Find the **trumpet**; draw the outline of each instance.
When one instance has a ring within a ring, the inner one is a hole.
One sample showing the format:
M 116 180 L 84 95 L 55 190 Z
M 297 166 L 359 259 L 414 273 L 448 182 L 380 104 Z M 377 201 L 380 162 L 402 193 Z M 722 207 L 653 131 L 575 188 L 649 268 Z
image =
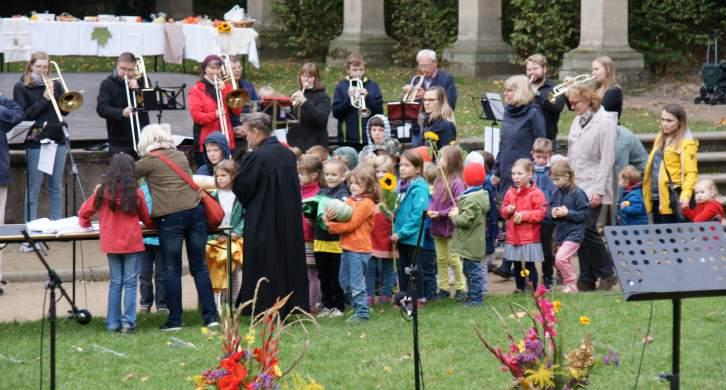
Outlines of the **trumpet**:
M 226 116 L 226 109 L 225 104 L 223 101 L 223 95 L 222 91 L 219 86 L 219 80 L 215 74 L 212 81 L 215 87 L 215 91 L 217 108 L 220 125 L 220 127 L 225 138 L 229 140 L 229 129 L 227 125 Z M 222 84 L 224 81 L 222 78 Z
M 292 105 L 295 109 L 296 108 L 301 104 L 301 99 L 304 95 L 304 92 L 309 86 L 306 80 L 305 82 L 302 83 L 302 86 L 301 90 L 293 92 L 291 95 Z
M 365 89 L 362 80 L 359 78 L 350 78 L 349 81 L 349 89 L 354 89 L 354 94 L 350 96 L 351 105 L 359 111 L 360 115 L 364 118 L 368 118 L 371 114 L 371 110 L 366 107 L 365 96 L 362 95 L 361 90 Z
M 233 89 L 225 98 L 225 104 L 231 108 L 241 108 L 250 101 L 249 93 L 245 90 L 238 87 L 237 81 L 234 77 L 231 67 L 231 62 L 228 54 L 221 54 L 218 56 L 224 60 L 221 69 L 222 75 L 222 79 L 226 81 L 229 80 Z
M 69 90 L 58 65 L 55 61 L 50 61 L 50 63 L 54 68 L 58 75 L 56 78 L 52 78 L 43 76 L 43 81 L 50 97 L 53 107 L 60 122 L 63 122 L 61 111 L 72 112 L 78 109 L 82 106 L 84 99 L 80 92 Z M 60 81 L 63 91 L 62 95 L 56 100 L 53 89 L 53 82 L 57 80 Z
M 549 95 L 550 102 L 554 103 L 558 97 L 567 93 L 569 88 L 591 81 L 595 79 L 595 75 L 581 74 L 572 78 L 566 78 L 564 82 L 555 86 L 552 91 Z
M 418 90 L 423 86 L 424 77 L 422 74 L 418 74 L 413 76 L 409 84 L 409 88 L 407 92 L 405 92 L 400 101 L 407 102 L 414 102 L 416 99 L 416 94 Z

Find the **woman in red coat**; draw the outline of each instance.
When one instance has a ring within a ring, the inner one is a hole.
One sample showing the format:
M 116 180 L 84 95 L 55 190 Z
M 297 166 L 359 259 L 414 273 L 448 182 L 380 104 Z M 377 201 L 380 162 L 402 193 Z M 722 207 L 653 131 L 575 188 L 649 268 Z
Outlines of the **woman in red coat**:
M 214 81 L 216 75 L 218 87 L 221 91 L 223 99 L 232 91 L 233 87 L 223 81 L 221 71 L 222 59 L 216 55 L 208 55 L 202 63 L 202 70 L 200 80 L 189 90 L 189 107 L 194 125 L 193 132 L 194 140 L 195 160 L 198 166 L 203 165 L 204 142 L 207 136 L 216 130 L 222 132 L 217 102 Z M 226 136 L 231 150 L 235 150 L 235 141 L 230 118 L 231 114 L 238 115 L 242 109 L 230 109 L 226 104 L 222 103 L 225 111 L 224 116 L 228 132 Z

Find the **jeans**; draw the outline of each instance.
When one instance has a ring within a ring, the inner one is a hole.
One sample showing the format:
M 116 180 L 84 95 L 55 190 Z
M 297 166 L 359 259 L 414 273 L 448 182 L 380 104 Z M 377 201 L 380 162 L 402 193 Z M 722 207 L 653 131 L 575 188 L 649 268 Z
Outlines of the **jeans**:
M 436 253 L 436 261 L 438 273 L 438 289 L 449 292 L 449 268 L 453 269 L 456 290 L 463 292 L 466 288 L 462 265 L 460 258 L 452 252 L 452 246 L 453 242 L 452 238 L 433 237 Z
M 150 307 L 155 304 L 157 309 L 163 308 L 167 308 L 165 284 L 165 269 L 160 247 L 157 245 L 145 245 L 145 251 L 140 254 L 139 280 L 140 305 Z
M 416 247 L 415 246 L 399 243 L 398 246 L 400 256 L 397 263 L 397 269 L 399 285 L 399 290 L 402 292 L 407 293 L 411 292 L 409 287 L 415 287 L 416 291 L 416 298 L 423 298 L 425 295 L 424 281 L 426 273 L 421 262 L 421 253 L 424 251 L 420 251 L 418 258 L 416 260 L 417 269 L 418 271 L 416 275 L 416 286 L 409 286 L 410 275 L 406 273 L 406 268 L 410 267 L 413 263 L 414 252 Z
M 136 324 L 136 305 L 135 307 L 138 269 L 138 259 L 141 253 L 117 254 L 109 254 L 107 255 L 109 264 L 109 282 L 107 316 L 106 325 L 108 330 L 117 330 L 124 325 L 128 327 L 135 328 Z M 122 294 L 123 296 L 123 308 L 122 305 Z
M 318 279 L 319 277 L 322 296 L 322 306 L 329 309 L 336 308 L 341 311 L 344 311 L 345 299 L 344 294 L 339 282 L 339 278 L 341 258 L 341 254 L 324 252 L 315 252 L 315 259 L 318 270 Z
M 580 267 L 580 271 L 579 280 L 582 284 L 594 286 L 598 278 L 607 278 L 614 275 L 613 266 L 610 256 L 600 235 L 597 230 L 597 220 L 598 222 L 601 207 L 591 207 L 587 216 L 585 233 L 584 238 L 578 251 L 578 259 Z
M 49 209 L 50 213 L 49 218 L 52 220 L 57 220 L 62 218 L 62 188 L 67 150 L 66 144 L 58 144 L 56 152 L 52 175 L 47 175 L 38 169 L 38 165 L 40 158 L 40 148 L 26 148 L 27 172 L 27 188 L 25 200 L 25 222 L 38 219 L 38 201 L 42 185 L 45 178 L 49 178 L 47 188 L 49 199 Z
M 166 291 L 168 308 L 170 312 L 166 325 L 173 326 L 181 326 L 182 308 L 181 280 L 182 272 L 181 255 L 182 245 L 185 241 L 190 272 L 193 277 L 202 311 L 203 321 L 207 324 L 218 320 L 214 297 L 205 257 L 205 248 L 208 233 L 203 205 L 201 203 L 194 208 L 177 212 L 158 218 L 156 222 L 159 230 L 160 245 L 166 272 Z
M 344 250 L 341 256 L 341 263 L 339 276 L 340 284 L 345 294 L 350 295 L 354 309 L 356 317 L 366 319 L 370 317 L 367 297 L 365 275 L 367 264 L 371 257 L 370 253 L 360 253 Z
M 522 268 L 522 261 L 513 261 L 514 269 L 514 273 L 516 288 L 521 291 L 524 291 L 526 286 L 525 279 L 521 274 Z M 535 262 L 524 262 L 526 268 L 529 272 L 529 278 L 532 284 L 533 291 L 536 291 L 538 284 L 538 278 L 539 278 Z
M 423 277 L 423 295 L 421 296 L 428 300 L 432 299 L 437 293 L 437 283 L 436 276 L 437 278 L 436 256 L 435 251 L 427 249 L 421 248 L 419 253 L 418 260 Z
M 388 297 L 392 297 L 393 286 L 395 285 L 396 273 L 394 266 L 394 261 L 391 259 L 383 259 L 375 257 L 371 257 L 368 263 L 366 271 L 366 287 L 368 297 L 374 297 L 377 295 Z M 376 287 L 379 287 L 380 294 L 376 294 Z
M 486 284 L 487 273 L 484 271 L 481 260 L 475 260 L 461 257 L 463 265 L 463 271 L 465 275 L 468 289 L 467 296 L 469 304 L 479 304 L 483 303 L 483 294 L 486 288 Z

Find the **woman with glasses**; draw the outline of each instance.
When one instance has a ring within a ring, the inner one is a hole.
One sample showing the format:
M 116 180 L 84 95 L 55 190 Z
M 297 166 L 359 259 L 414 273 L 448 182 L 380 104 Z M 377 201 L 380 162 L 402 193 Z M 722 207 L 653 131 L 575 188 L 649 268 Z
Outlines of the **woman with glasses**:
M 438 139 L 436 142 L 439 149 L 450 144 L 456 140 L 456 130 L 454 113 L 448 102 L 447 96 L 443 87 L 434 87 L 425 91 L 423 98 L 423 105 L 424 111 L 420 118 L 420 126 L 424 131 L 424 135 L 428 132 L 432 132 L 436 134 Z

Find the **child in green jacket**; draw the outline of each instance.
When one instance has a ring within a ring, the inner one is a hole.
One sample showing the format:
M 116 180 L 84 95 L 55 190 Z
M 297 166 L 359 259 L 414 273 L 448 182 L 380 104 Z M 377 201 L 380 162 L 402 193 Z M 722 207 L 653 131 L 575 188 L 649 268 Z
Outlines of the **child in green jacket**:
M 463 269 L 468 286 L 467 298 L 464 305 L 469 306 L 477 306 L 482 305 L 487 281 L 487 273 L 483 271 L 482 260 L 485 255 L 485 236 L 486 214 L 490 207 L 488 193 L 482 188 L 486 175 L 484 166 L 477 163 L 471 163 L 463 169 L 463 178 L 467 189 L 461 194 L 458 208 L 454 208 L 448 213 L 454 225 L 452 252 L 460 257 L 463 263 Z

